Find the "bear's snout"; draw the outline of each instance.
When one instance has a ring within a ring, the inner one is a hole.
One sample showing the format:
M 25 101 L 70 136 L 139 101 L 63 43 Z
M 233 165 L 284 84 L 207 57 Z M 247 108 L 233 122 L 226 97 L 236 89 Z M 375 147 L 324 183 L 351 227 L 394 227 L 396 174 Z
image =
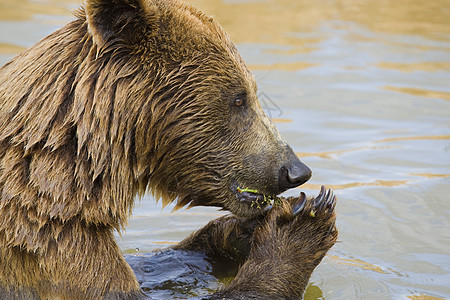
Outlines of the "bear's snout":
M 279 173 L 279 186 L 280 190 L 285 190 L 299 186 L 306 182 L 311 178 L 312 174 L 312 170 L 300 161 L 301 160 L 296 159 L 288 164 L 280 168 Z

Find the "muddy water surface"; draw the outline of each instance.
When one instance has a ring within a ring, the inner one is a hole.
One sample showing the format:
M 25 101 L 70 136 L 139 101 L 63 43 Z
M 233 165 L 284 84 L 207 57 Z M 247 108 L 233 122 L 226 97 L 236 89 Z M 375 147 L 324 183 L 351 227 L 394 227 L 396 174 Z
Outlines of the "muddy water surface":
M 335 246 L 313 274 L 304 299 L 450 299 L 450 22 L 450 0 L 399 0 L 395 1 L 337 0 L 298 1 L 278 0 L 191 0 L 193 4 L 214 16 L 229 32 L 258 81 L 261 102 L 288 141 L 313 171 L 313 179 L 301 189 L 312 195 L 324 184 L 335 189 L 339 199 L 337 208 L 341 242 Z M 149 195 L 137 203 L 127 231 L 117 240 L 125 253 L 143 253 L 175 243 L 210 220 L 222 214 L 215 209 L 198 208 L 170 213 L 171 207 L 161 209 Z M 36 0 L 0 0 L 0 64 L 5 63 L 16 54 L 73 18 L 69 12 L 80 4 L 76 1 Z M 207 276 L 210 266 L 206 263 L 194 270 L 188 263 L 185 270 L 171 273 L 172 264 L 162 259 L 159 264 L 168 270 L 166 290 L 158 294 L 160 298 L 182 297 L 204 293 L 222 284 Z M 189 282 L 207 282 L 191 293 L 171 282 L 181 272 Z M 299 188 L 285 194 L 299 194 Z

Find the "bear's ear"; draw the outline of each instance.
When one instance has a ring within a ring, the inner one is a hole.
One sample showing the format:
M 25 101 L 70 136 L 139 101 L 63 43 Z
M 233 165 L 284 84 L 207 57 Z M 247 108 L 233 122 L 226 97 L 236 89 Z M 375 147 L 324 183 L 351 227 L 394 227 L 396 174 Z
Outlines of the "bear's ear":
M 89 31 L 92 35 L 94 41 L 100 49 L 108 42 L 112 40 L 119 40 L 134 44 L 138 43 L 151 33 L 156 33 L 159 16 L 158 10 L 152 2 L 148 0 L 87 0 L 86 7 L 86 15 Z

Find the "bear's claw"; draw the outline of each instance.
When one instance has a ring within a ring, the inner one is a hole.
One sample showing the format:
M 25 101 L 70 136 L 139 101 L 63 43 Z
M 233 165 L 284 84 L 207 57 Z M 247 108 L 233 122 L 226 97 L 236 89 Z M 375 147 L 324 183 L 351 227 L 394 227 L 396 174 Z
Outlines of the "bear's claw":
M 304 192 L 301 192 L 300 196 L 297 203 L 293 206 L 292 211 L 293 211 L 293 215 L 297 215 L 298 214 L 302 211 L 305 206 L 306 200 L 306 196 Z
M 332 189 L 329 189 L 327 192 L 326 189 L 322 184 L 321 189 L 319 194 L 313 201 L 313 205 L 314 209 L 321 211 L 328 209 L 331 211 L 333 210 L 336 204 L 336 195 L 335 197 Z
M 316 212 L 323 212 L 324 210 L 333 211 L 336 204 L 336 197 L 332 189 L 326 190 L 325 186 L 321 186 L 321 189 L 319 195 L 313 199 L 311 204 L 308 206 L 311 210 L 309 214 L 311 217 L 315 217 Z M 307 202 L 305 193 L 301 192 L 300 196 L 294 205 L 293 204 L 292 211 L 293 215 L 297 215 L 302 212 L 305 207 Z

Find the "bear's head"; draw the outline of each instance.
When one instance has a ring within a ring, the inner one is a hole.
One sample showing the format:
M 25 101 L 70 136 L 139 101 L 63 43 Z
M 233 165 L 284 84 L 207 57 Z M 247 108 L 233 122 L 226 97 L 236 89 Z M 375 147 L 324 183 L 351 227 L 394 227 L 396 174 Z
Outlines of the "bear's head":
M 111 117 L 111 141 L 115 136 L 125 150 L 136 186 L 133 190 L 142 193 L 148 188 L 165 203 L 177 200 L 177 208 L 186 205 L 219 206 L 240 216 L 252 216 L 262 213 L 265 203 L 264 198 L 271 198 L 288 189 L 303 184 L 311 177 L 311 170 L 300 161 L 262 109 L 258 101 L 256 83 L 234 45 L 223 30 L 215 21 L 188 5 L 175 0 L 88 0 L 85 10 L 87 26 L 95 46 L 95 58 L 107 72 L 102 88 L 106 94 L 114 94 L 115 116 Z M 124 136 L 117 138 L 117 131 Z

